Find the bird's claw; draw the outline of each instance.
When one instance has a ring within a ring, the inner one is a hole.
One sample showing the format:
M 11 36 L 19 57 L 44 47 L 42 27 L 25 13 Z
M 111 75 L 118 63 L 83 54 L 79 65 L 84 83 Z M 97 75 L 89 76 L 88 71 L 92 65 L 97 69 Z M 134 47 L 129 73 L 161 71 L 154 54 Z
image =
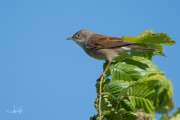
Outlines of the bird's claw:
M 107 79 L 104 75 L 103 73 L 96 81 L 100 80 L 103 76 L 104 79 Z

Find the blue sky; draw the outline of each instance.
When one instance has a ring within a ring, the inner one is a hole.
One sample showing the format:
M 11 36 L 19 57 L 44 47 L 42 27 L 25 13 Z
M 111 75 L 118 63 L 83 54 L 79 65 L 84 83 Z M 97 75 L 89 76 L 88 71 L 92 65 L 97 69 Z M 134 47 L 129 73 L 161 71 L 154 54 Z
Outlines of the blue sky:
M 0 120 L 57 120 L 88 120 L 92 116 L 97 113 L 94 106 L 94 101 L 96 98 L 96 90 L 95 88 L 96 80 L 102 73 L 102 68 L 104 61 L 96 60 L 88 56 L 75 42 L 66 40 L 67 37 L 71 37 L 76 31 L 83 29 L 87 29 L 96 33 L 117 37 L 128 36 L 136 36 L 146 30 L 152 30 L 156 33 L 162 32 L 167 33 L 171 38 L 179 43 L 180 36 L 179 34 L 180 30 L 180 2 L 176 0 L 171 1 L 167 0 L 154 0 L 150 1 L 140 0 L 116 0 L 112 1 L 108 0 L 93 0 L 89 1 L 81 0 L 33 0 L 29 1 L 21 0 L 1 0 L 0 3 L 0 85 L 0 94 L 1 98 L 0 107 Z M 179 89 L 180 82 L 178 78 L 180 65 L 179 64 L 180 58 L 178 54 L 180 45 L 176 44 L 172 46 L 164 46 L 164 52 L 168 57 L 158 56 L 153 57 L 153 60 L 160 70 L 165 72 L 165 76 L 172 81 L 174 88 L 174 97 L 175 107 L 172 111 L 176 111 L 180 104 Z M 18 107 L 23 106 L 23 111 L 21 114 L 17 113 L 9 113 L 5 110 L 13 111 L 13 104 Z M 156 120 L 160 119 L 161 115 L 155 114 Z

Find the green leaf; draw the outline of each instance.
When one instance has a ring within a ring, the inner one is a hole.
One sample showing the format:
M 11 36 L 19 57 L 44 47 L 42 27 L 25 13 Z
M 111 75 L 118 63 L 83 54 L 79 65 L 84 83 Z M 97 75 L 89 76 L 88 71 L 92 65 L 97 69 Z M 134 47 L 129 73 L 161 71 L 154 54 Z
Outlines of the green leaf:
M 145 113 L 147 118 L 147 120 L 156 120 L 156 117 L 155 119 L 153 114 L 149 114 Z
M 111 103 L 116 102 L 116 98 L 109 93 L 108 92 L 104 92 L 102 95 L 101 100 L 101 110 L 104 111 L 108 111 L 112 109 L 113 107 L 114 106 L 110 103 L 113 102 Z M 95 106 L 98 112 L 99 99 L 98 97 L 95 101 Z
M 102 82 L 102 88 L 107 84 L 110 82 L 110 79 L 103 79 Z M 97 89 L 96 88 L 97 94 L 99 94 L 100 86 L 100 81 L 97 81 L 96 87 Z M 103 89 L 102 90 L 102 92 L 104 92 Z
M 179 113 L 180 115 L 180 107 L 179 107 L 177 112 L 174 112 L 172 115 L 172 117 L 176 117 Z
M 164 114 L 160 120 L 169 120 L 169 117 L 165 117 Z
M 150 34 L 154 34 L 153 30 L 146 30 L 146 31 L 142 33 L 135 37 L 137 38 L 141 38 L 146 36 Z
M 156 112 L 164 114 L 165 113 L 170 109 L 170 103 L 171 105 L 171 110 L 173 107 L 174 103 L 172 103 L 173 92 L 173 88 L 172 84 L 170 80 L 166 80 L 165 78 L 165 80 L 158 82 L 154 87 L 156 94 L 154 102 L 154 106 L 156 107 Z
M 179 114 L 175 117 L 170 118 L 170 120 L 179 120 L 180 118 L 180 114 Z
M 110 64 L 116 64 L 116 63 L 127 59 L 132 58 L 132 55 L 127 54 L 129 53 L 125 53 L 115 58 L 114 60 L 118 62 L 113 62 Z M 109 62 L 107 60 L 105 64 L 104 62 L 103 69 L 105 69 Z M 109 76 L 111 74 L 109 70 L 109 68 L 106 72 L 106 75 Z
M 119 105 L 119 109 L 123 108 L 127 111 L 130 111 L 137 112 L 137 110 L 129 100 L 124 99 L 124 100 L 121 101 Z
M 125 118 L 125 120 L 136 120 L 134 119 L 138 118 L 138 114 L 135 114 L 129 111 L 127 111 L 124 109 L 120 109 L 119 111 L 118 109 L 118 114 L 119 114 L 123 117 L 121 118 Z
M 107 106 L 115 107 L 113 108 L 114 110 L 116 106 L 118 101 L 119 101 L 123 98 L 121 97 L 124 97 L 127 92 L 127 89 L 128 91 L 130 85 L 129 82 L 125 81 L 118 80 L 114 81 L 113 81 L 107 84 L 103 87 L 103 91 L 105 91 L 103 94 L 104 102 L 108 103 L 107 104 Z M 125 103 L 123 107 L 125 107 L 128 105 L 126 104 Z
M 111 94 L 107 92 L 105 92 L 102 94 L 101 103 L 101 111 L 102 115 L 106 118 L 110 118 L 115 109 L 115 108 L 117 104 L 116 98 Z M 95 107 L 98 112 L 99 107 L 98 109 L 99 102 L 99 98 L 98 97 L 95 101 Z
M 153 64 L 155 63 L 150 60 L 149 60 L 146 58 L 135 56 L 131 57 L 133 58 L 123 60 L 123 61 L 112 63 L 109 67 L 108 72 L 106 72 L 107 77 L 108 76 L 111 75 L 113 80 L 120 80 L 131 81 L 135 81 L 142 77 L 143 76 L 150 73 L 157 73 L 161 74 L 164 73 L 159 71 L 157 66 Z M 125 54 L 127 55 L 125 57 L 130 55 Z M 106 62 L 105 64 L 107 64 Z
M 115 110 L 118 103 L 118 101 L 122 100 L 119 105 L 118 108 L 119 110 L 122 106 L 124 107 L 128 110 L 133 110 L 132 106 L 130 102 L 129 103 L 126 101 L 121 99 L 125 96 L 126 92 L 127 94 L 127 90 L 128 90 L 130 85 L 129 82 L 125 81 L 118 80 L 110 82 L 105 85 L 104 84 L 103 91 L 101 99 L 101 107 L 102 115 L 106 116 L 104 117 L 106 118 L 110 118 L 112 114 Z M 95 102 L 95 106 L 98 111 L 99 99 L 99 98 L 97 98 Z
M 137 112 L 126 111 L 126 110 L 122 108 L 123 109 L 118 110 L 118 114 L 119 114 L 123 117 L 121 118 L 125 118 L 125 120 L 156 120 L 152 114 L 146 114 L 144 110 L 145 109 L 141 109 L 137 110 Z
M 145 57 L 151 60 L 153 55 L 160 55 L 167 56 L 163 53 L 163 49 L 162 45 L 169 45 L 176 44 L 176 41 L 172 40 L 171 39 L 166 33 L 160 33 L 154 34 L 152 30 L 147 30 L 149 31 L 146 31 L 142 33 L 136 37 L 126 37 L 124 36 L 120 38 L 131 42 L 136 42 L 135 45 L 139 45 L 138 46 L 150 48 L 156 49 L 160 52 L 143 51 L 144 52 L 131 52 L 131 56 L 132 55 L 138 56 Z
M 155 113 L 153 103 L 155 95 L 154 86 L 158 81 L 159 83 L 159 80 L 147 80 L 145 81 L 132 83 L 130 88 L 127 93 L 128 95 L 128 97 L 130 101 L 134 107 L 139 109 L 143 108 L 144 109 L 146 113 Z
M 118 80 L 114 81 L 113 81 L 107 84 L 103 87 L 103 91 L 111 93 L 113 96 L 117 98 L 117 97 L 124 96 L 126 94 L 127 88 L 129 88 L 130 85 L 129 82 L 125 81 Z
M 166 77 L 162 74 L 164 73 L 151 73 L 146 75 L 145 75 L 137 80 L 138 82 L 148 80 L 166 80 Z
M 131 55 L 136 56 L 144 57 L 150 59 L 148 60 L 152 60 L 153 52 L 151 51 L 143 51 L 139 52 L 131 52 Z M 145 47 L 145 46 L 144 45 L 144 47 Z
M 176 44 L 176 41 L 172 40 L 171 39 L 166 33 L 158 33 L 156 34 L 148 34 L 141 36 L 141 33 L 139 36 L 135 37 L 124 37 L 126 36 L 121 37 L 121 39 L 126 40 L 132 42 L 141 43 L 154 44 L 158 44 L 169 45 Z
M 173 113 L 171 119 L 169 120 L 179 120 L 180 116 L 180 107 L 179 107 L 177 112 Z
M 120 62 L 120 61 L 124 61 L 124 60 L 132 58 L 134 56 L 127 54 L 129 53 L 125 53 L 115 58 L 115 61 Z

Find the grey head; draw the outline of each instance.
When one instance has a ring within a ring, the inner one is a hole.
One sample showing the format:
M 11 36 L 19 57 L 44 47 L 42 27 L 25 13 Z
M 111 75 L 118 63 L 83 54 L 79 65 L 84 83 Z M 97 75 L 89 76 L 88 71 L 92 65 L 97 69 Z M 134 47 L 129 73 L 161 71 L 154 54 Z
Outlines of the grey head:
M 86 44 L 93 33 L 93 32 L 90 31 L 85 29 L 83 29 L 77 32 L 71 37 L 67 38 L 67 40 L 73 40 L 74 41 L 80 46 L 84 49 L 84 48 L 86 45 Z

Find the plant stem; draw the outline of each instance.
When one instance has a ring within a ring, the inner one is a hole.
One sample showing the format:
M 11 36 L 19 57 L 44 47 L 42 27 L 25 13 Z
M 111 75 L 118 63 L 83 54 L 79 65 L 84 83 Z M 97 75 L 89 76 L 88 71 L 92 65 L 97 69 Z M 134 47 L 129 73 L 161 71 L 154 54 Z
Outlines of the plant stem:
M 100 120 L 102 120 L 101 111 L 101 101 L 102 89 L 102 83 L 103 77 L 101 77 L 100 83 L 100 87 L 99 100 L 99 116 Z

